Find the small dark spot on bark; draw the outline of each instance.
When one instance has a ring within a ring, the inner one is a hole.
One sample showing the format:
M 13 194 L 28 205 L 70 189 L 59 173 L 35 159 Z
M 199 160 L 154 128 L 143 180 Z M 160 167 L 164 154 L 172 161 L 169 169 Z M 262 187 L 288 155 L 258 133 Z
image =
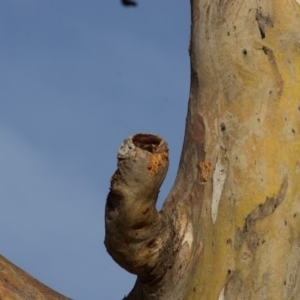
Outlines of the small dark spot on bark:
M 284 282 L 284 285 L 286 285 L 286 279 Z
M 299 104 L 298 109 L 300 112 L 300 106 Z
M 221 131 L 225 131 L 226 129 L 226 127 L 224 123 L 223 122 L 220 124 L 221 130 Z
M 257 122 L 260 122 L 260 118 L 256 119 L 259 121 Z
M 231 238 L 228 238 L 226 242 L 228 243 L 226 244 L 231 244 L 232 242 Z
M 264 240 L 260 243 L 263 244 L 265 243 L 265 240 Z
M 236 156 L 236 160 L 238 160 L 238 156 Z
M 228 30 L 227 35 L 230 36 L 230 32 Z
M 295 133 L 295 131 L 296 130 L 292 129 L 292 132 Z
M 196 287 L 195 286 L 193 290 L 194 290 L 195 293 L 196 291 Z
M 297 214 L 296 212 L 294 215 L 294 219 L 297 215 Z
M 287 225 L 287 221 L 285 219 L 285 227 Z
M 245 48 L 243 51 L 243 55 L 246 56 L 247 56 L 247 50 Z
M 265 54 L 268 55 L 268 54 L 270 50 L 268 47 L 264 46 L 263 45 L 262 49 Z
M 263 40 L 266 36 L 265 29 L 266 25 L 273 27 L 273 23 L 269 15 L 265 16 L 261 13 L 261 8 L 257 10 L 256 14 L 255 19 L 258 23 L 258 25 L 261 37 Z
M 233 28 L 236 29 L 236 26 L 234 24 Z
M 264 39 L 265 37 L 265 35 L 264 28 L 263 28 L 259 26 L 259 30 L 261 35 L 261 38 Z
M 144 215 L 149 212 L 149 208 L 146 209 L 146 210 L 141 213 Z
M 263 179 L 260 180 L 263 181 Z
M 212 247 L 214 247 L 214 242 L 212 240 Z
M 269 92 L 270 96 L 272 94 L 272 90 L 270 90 Z
M 227 274 L 230 275 L 231 274 L 231 270 L 229 269 L 228 268 Z
M 155 240 L 154 239 L 153 241 L 149 242 L 148 246 L 147 244 L 148 248 L 154 248 L 157 244 Z
M 287 117 L 285 117 L 285 121 L 287 121 Z

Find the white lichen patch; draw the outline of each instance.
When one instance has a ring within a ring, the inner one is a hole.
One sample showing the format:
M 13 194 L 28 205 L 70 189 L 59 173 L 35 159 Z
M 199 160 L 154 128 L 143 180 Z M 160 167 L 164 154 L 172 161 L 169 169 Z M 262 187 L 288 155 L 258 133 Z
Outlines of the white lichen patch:
M 223 148 L 221 148 L 218 156 L 217 159 L 213 175 L 213 192 L 212 201 L 211 212 L 212 216 L 213 224 L 215 224 L 217 217 L 219 205 L 227 174 L 227 160 L 225 152 Z
M 191 249 L 192 246 L 193 240 L 193 228 L 190 222 L 187 225 L 186 229 L 182 243 L 183 245 L 186 241 L 187 243 Z
M 300 4 L 300 0 L 296 0 L 297 3 Z
M 224 286 L 220 293 L 218 299 L 219 300 L 225 300 L 225 291 Z
M 118 151 L 117 157 L 123 159 L 121 158 L 126 158 L 130 156 L 131 154 L 135 149 L 136 148 L 132 140 L 132 136 L 131 136 L 127 138 L 122 142 L 122 143 L 119 148 Z

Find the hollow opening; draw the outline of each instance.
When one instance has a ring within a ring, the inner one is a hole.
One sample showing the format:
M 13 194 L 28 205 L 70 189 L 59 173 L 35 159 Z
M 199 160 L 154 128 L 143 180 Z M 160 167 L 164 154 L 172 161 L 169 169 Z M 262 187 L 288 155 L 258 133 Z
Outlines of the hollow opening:
M 137 135 L 133 136 L 132 140 L 135 146 L 143 150 L 145 150 L 151 153 L 154 153 L 156 150 L 162 139 L 157 136 L 149 134 L 135 134 Z

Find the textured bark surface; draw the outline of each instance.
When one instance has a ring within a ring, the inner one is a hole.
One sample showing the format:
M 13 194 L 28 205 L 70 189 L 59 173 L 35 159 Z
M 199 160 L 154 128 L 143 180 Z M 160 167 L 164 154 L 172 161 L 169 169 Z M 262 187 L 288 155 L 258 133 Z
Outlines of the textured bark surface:
M 165 177 L 169 165 L 167 144 L 161 137 L 148 134 L 137 134 L 124 140 L 119 149 L 118 154 L 118 168 L 111 179 L 111 186 L 106 205 L 106 231 L 105 244 L 108 251 L 115 261 L 128 271 L 139 275 L 140 281 L 148 285 L 152 285 L 161 280 L 168 268 L 173 265 L 173 243 L 174 231 L 170 219 L 162 213 L 158 213 L 155 206 L 160 187 Z
M 155 207 L 158 193 L 168 168 L 168 151 L 166 142 L 159 136 L 148 134 L 137 134 L 125 139 L 118 152 L 118 168 L 111 180 L 111 187 L 106 206 L 106 233 L 105 244 L 109 253 L 117 263 L 130 272 L 137 274 L 137 281 L 133 289 L 125 299 L 146 300 L 261 300 L 300 300 L 300 78 L 300 0 L 191 0 L 192 24 L 190 49 L 191 65 L 191 86 L 184 144 L 177 178 L 160 212 Z M 52 291 L 0 256 L 0 299 L 69 299 Z
M 300 255 L 300 164 L 300 6 L 296 1 L 192 1 L 193 19 L 192 42 L 191 47 L 192 72 L 197 75 L 199 95 L 195 100 L 199 105 L 198 112 L 204 119 L 206 143 L 205 147 L 207 163 L 212 164 L 212 173 L 205 188 L 202 214 L 198 226 L 203 227 L 203 249 L 185 299 L 300 299 L 300 279 L 299 275 Z
M 22 300 L 26 299 L 39 300 L 70 300 L 70 299 L 54 291 L 48 287 L 41 283 L 25 272 L 16 266 L 0 255 L 0 300 Z
M 153 211 L 154 222 L 144 227 L 149 241 L 154 227 L 152 239 L 160 239 L 159 250 L 163 253 L 162 248 L 168 249 L 171 259 L 155 281 L 147 281 L 149 261 L 153 265 L 162 265 L 166 255 L 162 255 L 139 258 L 139 254 L 147 249 L 146 244 L 126 241 L 133 233 L 122 226 L 107 231 L 108 235 L 115 236 L 122 244 L 122 253 L 131 248 L 125 268 L 130 271 L 131 260 L 142 262 L 141 269 L 132 272 L 138 275 L 136 285 L 126 299 L 189 299 L 205 300 L 258 299 L 300 299 L 300 89 L 300 1 L 255 0 L 192 0 L 192 26 L 190 50 L 191 64 L 191 87 L 184 144 L 177 179 L 160 212 Z M 135 219 L 144 209 L 145 198 L 140 202 L 136 197 Z M 124 262 L 115 256 L 115 260 L 124 267 Z M 130 217 L 125 206 L 122 215 Z M 161 181 L 153 190 L 159 189 Z

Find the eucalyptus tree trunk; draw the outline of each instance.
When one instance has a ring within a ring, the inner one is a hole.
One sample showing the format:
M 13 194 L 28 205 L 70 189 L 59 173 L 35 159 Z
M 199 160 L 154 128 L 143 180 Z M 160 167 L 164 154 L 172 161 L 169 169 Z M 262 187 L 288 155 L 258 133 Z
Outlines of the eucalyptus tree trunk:
M 191 64 L 191 86 L 184 144 L 177 178 L 160 212 L 156 211 L 155 206 L 158 192 L 168 167 L 168 151 L 166 142 L 159 136 L 147 134 L 137 134 L 126 139 L 119 148 L 117 170 L 111 180 L 111 189 L 107 199 L 106 212 L 106 233 L 105 244 L 109 253 L 123 268 L 137 275 L 136 284 L 126 299 L 202 300 L 261 299 L 300 299 L 300 61 L 300 0 L 254 0 L 191 0 L 192 20 L 190 52 Z
M 136 134 L 124 140 L 118 151 L 118 168 L 111 180 L 111 187 L 106 206 L 106 233 L 105 244 L 109 253 L 120 266 L 137 275 L 136 285 L 125 299 L 144 300 L 262 300 L 300 300 L 300 77 L 300 0 L 218 0 L 191 0 L 192 22 L 190 51 L 191 63 L 191 86 L 184 144 L 177 178 L 160 212 L 156 211 L 155 204 L 159 190 L 168 168 L 168 145 L 160 136 L 148 134 Z M 0 299 L 69 299 L 48 288 L 0 256 Z

